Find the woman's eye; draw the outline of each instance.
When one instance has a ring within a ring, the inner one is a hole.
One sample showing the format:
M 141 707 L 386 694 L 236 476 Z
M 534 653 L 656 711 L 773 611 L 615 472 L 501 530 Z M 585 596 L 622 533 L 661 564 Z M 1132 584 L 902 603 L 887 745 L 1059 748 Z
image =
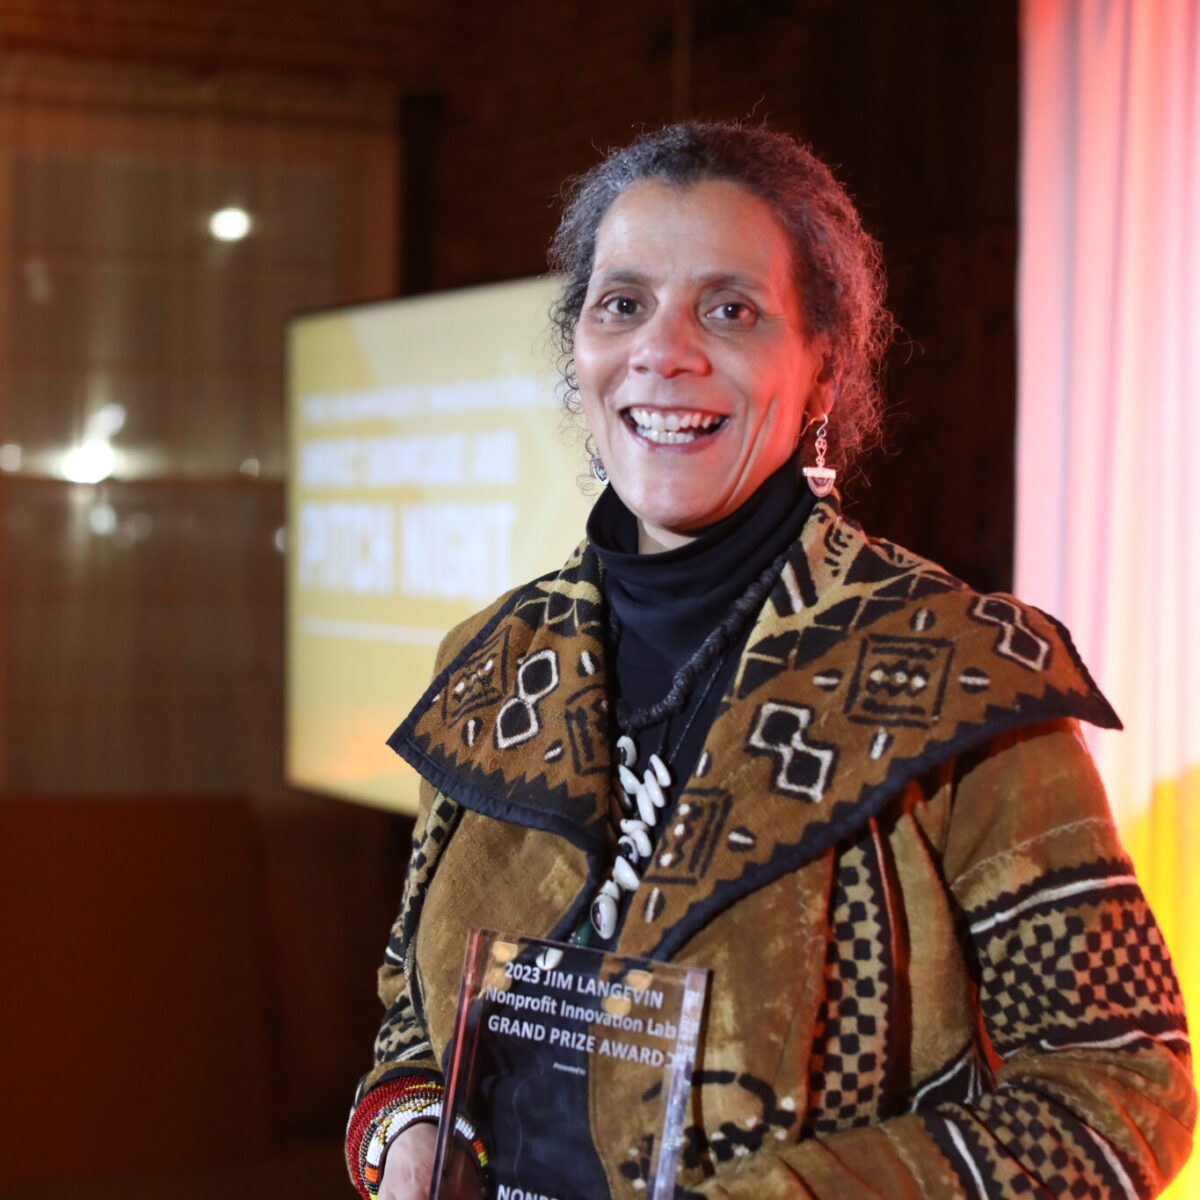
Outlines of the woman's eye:
M 726 301 L 717 305 L 709 311 L 709 316 L 718 320 L 746 324 L 753 323 L 757 315 L 755 311 L 749 304 L 739 301 Z
M 634 316 L 640 311 L 640 304 L 634 297 L 623 295 L 617 295 L 609 298 L 603 302 L 602 307 L 606 312 L 620 316 Z

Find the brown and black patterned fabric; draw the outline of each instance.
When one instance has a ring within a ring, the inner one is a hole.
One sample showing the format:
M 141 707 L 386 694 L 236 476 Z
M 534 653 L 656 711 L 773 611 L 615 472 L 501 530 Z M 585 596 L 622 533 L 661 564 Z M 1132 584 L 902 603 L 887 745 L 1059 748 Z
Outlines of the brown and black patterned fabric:
M 709 968 L 712 986 L 679 1178 L 694 1194 L 735 1197 L 1153 1195 L 1187 1154 L 1194 1115 L 1186 1026 L 1170 960 L 1121 848 L 1074 720 L 1118 724 L 1057 622 L 1007 596 L 977 594 L 933 564 L 863 534 L 828 499 L 817 504 L 751 631 L 693 777 L 682 791 L 618 939 L 617 950 Z M 613 785 L 600 563 L 585 543 L 560 572 L 515 591 L 448 636 L 431 689 L 390 741 L 427 782 L 405 902 L 379 983 L 389 1011 L 359 1097 L 406 1070 L 435 1071 L 450 1034 L 465 939 L 475 925 L 562 937 L 578 923 L 614 852 L 610 795 Z M 615 1197 L 644 1192 L 650 1149 L 639 1141 L 638 1104 L 600 1064 L 590 1080 L 593 1133 Z

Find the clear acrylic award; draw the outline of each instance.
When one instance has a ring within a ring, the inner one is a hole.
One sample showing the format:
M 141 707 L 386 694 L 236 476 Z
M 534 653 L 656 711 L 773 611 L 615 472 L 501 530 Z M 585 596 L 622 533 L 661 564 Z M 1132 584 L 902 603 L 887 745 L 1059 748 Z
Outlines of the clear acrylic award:
M 469 942 L 451 1047 L 430 1200 L 461 1200 L 478 1195 L 491 1200 L 595 1200 L 612 1195 L 665 1200 L 673 1195 L 683 1126 L 707 981 L 707 971 L 493 931 L 475 930 Z M 626 1163 L 616 1181 L 607 1177 L 596 1148 L 596 1124 L 618 1115 L 622 1142 L 638 1151 L 636 1164 Z M 473 1168 L 465 1140 L 453 1132 L 456 1127 L 473 1129 L 486 1148 L 487 1166 L 481 1173 Z

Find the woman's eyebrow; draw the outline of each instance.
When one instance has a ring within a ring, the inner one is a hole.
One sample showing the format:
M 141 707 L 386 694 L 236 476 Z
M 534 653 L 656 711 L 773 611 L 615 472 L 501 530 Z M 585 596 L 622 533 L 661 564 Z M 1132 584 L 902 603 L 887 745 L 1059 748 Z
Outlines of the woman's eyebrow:
M 765 281 L 757 277 L 735 272 L 717 271 L 700 276 L 698 281 L 707 287 L 728 287 L 741 290 L 753 290 L 758 291 L 765 290 L 766 286 Z
M 600 268 L 594 274 L 595 279 L 606 284 L 645 284 L 648 280 L 648 276 L 644 273 L 632 268 L 620 268 L 606 269 Z
M 757 277 L 735 272 L 719 270 L 697 274 L 689 280 L 694 284 L 706 288 L 728 287 L 747 290 L 765 290 L 766 286 L 765 282 Z M 634 268 L 623 267 L 608 269 L 601 268 L 595 272 L 595 280 L 606 285 L 615 284 L 628 284 L 647 285 L 653 282 L 652 277 L 647 273 Z

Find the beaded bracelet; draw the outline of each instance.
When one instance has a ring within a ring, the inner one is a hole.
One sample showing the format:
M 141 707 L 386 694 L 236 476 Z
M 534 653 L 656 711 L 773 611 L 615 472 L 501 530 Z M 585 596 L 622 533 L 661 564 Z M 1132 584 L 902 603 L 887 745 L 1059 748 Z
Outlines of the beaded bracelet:
M 442 1113 L 444 1089 L 439 1081 L 422 1076 L 414 1076 L 395 1081 L 378 1089 L 384 1095 L 370 1098 L 382 1101 L 369 1109 L 370 1117 L 364 1122 L 362 1108 L 352 1117 L 348 1134 L 348 1148 L 354 1156 L 350 1163 L 352 1179 L 360 1194 L 372 1200 L 377 1196 L 382 1176 L 384 1158 L 392 1142 L 411 1125 L 423 1121 L 439 1122 Z M 488 1162 L 486 1146 L 470 1121 L 460 1115 L 455 1118 L 455 1132 L 467 1142 L 481 1171 L 486 1169 Z
M 443 1090 L 439 1079 L 431 1075 L 413 1075 L 390 1080 L 379 1086 L 361 1100 L 351 1114 L 346 1135 L 347 1164 L 353 1184 L 362 1196 L 367 1197 L 367 1186 L 363 1171 L 366 1159 L 366 1152 L 380 1122 L 385 1118 L 392 1107 L 423 1094 L 432 1097 L 440 1097 Z
M 376 1197 L 382 1176 L 383 1161 L 391 1142 L 410 1126 L 421 1121 L 439 1121 L 442 1113 L 441 1098 L 414 1102 L 411 1106 L 402 1106 L 394 1110 L 382 1123 L 368 1145 L 363 1171 L 368 1197 Z M 482 1170 L 488 1165 L 486 1152 L 471 1123 L 461 1116 L 455 1118 L 455 1132 L 468 1142 L 479 1166 Z

